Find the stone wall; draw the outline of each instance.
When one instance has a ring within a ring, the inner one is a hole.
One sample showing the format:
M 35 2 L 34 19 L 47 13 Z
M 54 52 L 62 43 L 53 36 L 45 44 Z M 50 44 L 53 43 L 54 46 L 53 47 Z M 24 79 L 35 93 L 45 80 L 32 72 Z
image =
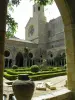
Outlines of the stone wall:
M 16 58 L 18 54 L 19 52 L 21 56 L 23 59 L 24 57 L 24 48 L 28 47 L 29 51 L 33 54 L 34 57 L 34 52 L 32 51 L 36 50 L 34 49 L 38 47 L 38 44 L 37 44 L 30 42 L 27 41 L 27 42 L 23 40 L 15 39 L 6 39 L 5 42 L 5 51 L 7 51 L 11 54 L 9 56 L 5 57 L 5 60 L 9 60 L 7 62 L 7 64 L 8 62 L 7 67 L 11 67 L 9 65 L 10 60 L 12 60 L 12 65 L 16 64 Z

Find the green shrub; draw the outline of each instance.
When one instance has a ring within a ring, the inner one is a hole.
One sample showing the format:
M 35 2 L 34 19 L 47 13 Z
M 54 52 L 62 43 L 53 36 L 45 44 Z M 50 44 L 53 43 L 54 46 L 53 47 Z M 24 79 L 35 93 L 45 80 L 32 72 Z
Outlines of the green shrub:
M 30 71 L 31 69 L 32 68 L 24 67 L 20 67 L 22 68 L 18 67 L 18 69 L 15 69 L 16 72 L 23 71 Z
M 40 72 L 40 70 L 38 73 L 34 73 L 31 75 L 36 75 L 47 74 L 55 73 L 66 72 L 66 70 L 59 70 L 55 71 L 44 71 Z
M 6 70 L 7 74 L 13 75 L 17 75 L 17 71 L 16 73 L 13 69 L 8 69 Z
M 12 68 L 14 69 L 18 69 L 18 66 L 17 65 L 13 65 Z
M 14 75 L 25 74 L 32 75 L 33 73 L 34 72 L 26 71 L 20 71 L 16 72 L 16 71 L 12 69 L 8 69 L 6 70 L 7 74 Z
M 7 74 L 5 71 L 4 73 L 4 77 L 9 80 L 16 80 L 17 79 L 17 75 L 13 75 Z
M 48 66 L 44 66 L 42 63 L 40 66 L 40 70 L 43 71 L 49 71 L 49 67 Z
M 58 76 L 66 75 L 66 72 L 61 72 L 57 73 L 53 73 L 47 74 L 35 75 L 29 77 L 33 80 L 40 80 L 50 78 Z
M 31 72 L 38 72 L 39 71 L 39 67 L 36 65 L 32 65 L 31 68 Z

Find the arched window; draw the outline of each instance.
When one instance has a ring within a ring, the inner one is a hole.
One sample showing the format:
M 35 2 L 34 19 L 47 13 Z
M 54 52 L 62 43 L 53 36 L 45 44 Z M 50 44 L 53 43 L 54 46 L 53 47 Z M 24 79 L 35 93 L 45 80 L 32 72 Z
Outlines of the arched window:
M 53 56 L 53 54 L 50 54 L 51 59 Z
M 23 67 L 23 56 L 21 52 L 18 52 L 16 56 L 16 65 L 20 67 Z
M 5 51 L 4 54 L 5 57 L 9 57 L 10 56 L 10 52 L 9 51 Z
M 38 8 L 38 11 L 40 11 L 40 5 Z

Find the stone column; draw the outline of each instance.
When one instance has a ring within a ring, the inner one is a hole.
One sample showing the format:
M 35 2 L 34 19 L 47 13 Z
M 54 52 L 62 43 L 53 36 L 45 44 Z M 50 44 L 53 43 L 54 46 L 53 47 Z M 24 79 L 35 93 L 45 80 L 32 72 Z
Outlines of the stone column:
M 16 61 L 15 62 L 15 57 L 12 61 L 12 66 L 15 65 Z
M 9 67 L 9 60 L 11 59 L 8 59 L 8 69 Z
M 66 63 L 66 59 L 64 57 L 64 66 Z
M 68 89 L 73 90 L 71 91 L 75 91 L 75 24 L 69 24 L 65 26 L 65 37 L 66 47 L 67 59 L 66 57 L 67 65 L 67 73 L 68 77 L 67 75 L 68 79 L 67 78 L 68 82 Z
M 27 58 L 24 58 L 23 62 L 23 66 L 26 67 L 27 67 Z
M 61 58 L 61 60 L 61 67 L 63 64 L 62 65 L 63 62 Z

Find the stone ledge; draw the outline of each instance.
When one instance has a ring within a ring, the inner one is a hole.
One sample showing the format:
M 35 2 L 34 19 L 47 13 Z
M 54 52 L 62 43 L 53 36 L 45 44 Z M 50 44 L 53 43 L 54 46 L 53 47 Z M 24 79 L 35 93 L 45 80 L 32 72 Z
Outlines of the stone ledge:
M 45 84 L 47 88 L 51 89 L 52 90 L 56 90 L 56 87 L 50 82 L 46 82 Z
M 72 97 L 71 91 L 66 88 L 63 89 L 58 91 L 52 92 L 50 94 L 42 95 L 38 97 L 33 97 L 32 100 L 73 100 L 71 99 Z
M 42 90 L 46 91 L 46 87 L 44 83 L 45 82 L 39 82 L 38 84 L 37 82 L 36 89 L 37 90 Z

